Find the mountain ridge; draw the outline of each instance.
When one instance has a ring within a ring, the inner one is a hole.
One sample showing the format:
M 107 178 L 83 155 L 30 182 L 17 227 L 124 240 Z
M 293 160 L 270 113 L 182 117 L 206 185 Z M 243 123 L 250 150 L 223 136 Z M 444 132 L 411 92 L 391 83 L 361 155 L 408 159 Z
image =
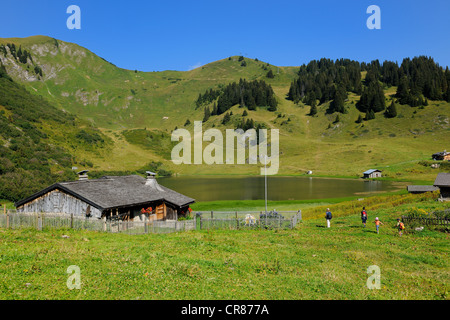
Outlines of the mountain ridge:
M 30 93 L 41 96 L 60 109 L 73 114 L 101 132 L 106 137 L 112 141 L 108 153 L 87 153 L 93 169 L 104 170 L 137 169 L 150 161 L 163 161 L 167 168 L 178 174 L 209 174 L 229 172 L 224 166 L 176 166 L 167 158 L 168 142 L 158 142 L 154 149 L 150 148 L 151 140 L 138 141 L 139 137 L 150 137 L 156 132 L 169 136 L 173 129 L 182 127 L 192 130 L 193 122 L 204 118 L 204 108 L 213 107 L 213 103 L 198 107 L 195 100 L 208 89 L 219 89 L 240 79 L 253 80 L 262 80 L 272 87 L 278 103 L 277 111 L 271 112 L 261 107 L 251 111 L 236 105 L 227 110 L 232 114 L 228 123 L 223 125 L 224 114 L 212 116 L 204 124 L 204 129 L 215 127 L 221 130 L 235 128 L 245 119 L 280 130 L 280 149 L 281 153 L 280 174 L 304 174 L 308 169 L 319 175 L 357 177 L 362 172 L 371 167 L 383 168 L 388 177 L 398 179 L 417 178 L 431 181 L 436 171 L 417 164 L 428 159 L 431 154 L 448 148 L 448 138 L 450 110 L 448 101 L 429 101 L 429 105 L 417 109 L 404 104 L 397 106 L 398 117 L 387 119 L 380 113 L 376 113 L 376 119 L 357 123 L 358 116 L 365 115 L 355 107 L 361 96 L 349 91 L 344 102 L 346 113 L 329 112 L 330 101 L 318 104 L 316 116 L 310 115 L 310 106 L 301 101 L 296 103 L 287 99 L 291 84 L 298 76 L 299 67 L 279 67 L 254 59 L 238 56 L 234 56 L 215 61 L 189 71 L 171 71 L 145 72 L 122 69 L 78 45 L 43 36 L 34 38 L 18 38 L 0 39 L 0 46 L 13 41 L 31 54 L 32 60 L 22 63 L 12 60 L 10 50 L 4 56 L 0 51 L 0 58 L 10 76 L 25 86 Z M 396 100 L 397 86 L 384 87 L 386 105 Z M 232 171 L 238 174 L 257 174 L 259 168 L 235 165 Z M 35 73 L 34 66 L 41 68 L 42 76 L 26 81 L 19 73 Z M 361 81 L 365 81 L 366 71 L 361 73 Z M 273 78 L 267 76 L 271 70 Z M 247 110 L 247 115 L 243 116 L 243 110 Z

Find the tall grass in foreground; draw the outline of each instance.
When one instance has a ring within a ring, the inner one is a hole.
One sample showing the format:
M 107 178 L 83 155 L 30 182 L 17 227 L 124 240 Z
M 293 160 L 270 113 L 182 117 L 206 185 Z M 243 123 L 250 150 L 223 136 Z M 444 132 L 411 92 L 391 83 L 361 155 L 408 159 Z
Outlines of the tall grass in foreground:
M 333 218 L 332 228 L 326 228 L 322 218 L 305 220 L 296 228 L 288 230 L 206 230 L 161 234 L 127 235 L 67 229 L 38 231 L 31 229 L 10 230 L 0 229 L 0 299 L 22 299 L 26 300 L 49 299 L 101 300 L 108 299 L 170 299 L 199 300 L 208 299 L 281 300 L 290 299 L 415 300 L 445 300 L 449 298 L 450 283 L 448 234 L 425 227 L 420 233 L 409 228 L 400 238 L 395 227 L 395 217 L 414 206 L 425 211 L 443 209 L 447 206 L 440 202 L 418 197 L 413 201 L 391 208 L 370 210 L 369 214 L 376 214 L 384 223 L 378 235 L 373 224 L 363 227 L 358 215 Z M 81 268 L 81 288 L 72 290 L 67 288 L 67 268 L 73 264 Z M 381 271 L 381 288 L 372 290 L 367 287 L 367 268 L 373 265 L 379 266 Z

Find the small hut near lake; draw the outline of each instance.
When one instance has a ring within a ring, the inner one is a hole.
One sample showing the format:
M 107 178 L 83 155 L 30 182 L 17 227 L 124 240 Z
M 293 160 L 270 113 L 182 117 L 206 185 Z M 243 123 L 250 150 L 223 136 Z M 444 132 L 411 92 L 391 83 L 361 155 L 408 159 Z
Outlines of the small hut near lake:
M 378 178 L 382 176 L 381 171 L 382 170 L 375 169 L 371 169 L 366 171 L 363 173 L 363 178 Z
M 120 176 L 107 176 L 97 179 L 87 179 L 87 171 L 82 171 L 78 181 L 56 183 L 20 201 L 15 204 L 18 212 L 53 213 L 63 213 L 89 217 L 104 218 L 120 217 L 124 220 L 143 220 L 147 218 L 155 220 L 174 220 L 188 213 L 189 207 L 195 200 L 163 186 L 158 183 L 154 173 L 147 172 L 147 179 L 138 175 Z

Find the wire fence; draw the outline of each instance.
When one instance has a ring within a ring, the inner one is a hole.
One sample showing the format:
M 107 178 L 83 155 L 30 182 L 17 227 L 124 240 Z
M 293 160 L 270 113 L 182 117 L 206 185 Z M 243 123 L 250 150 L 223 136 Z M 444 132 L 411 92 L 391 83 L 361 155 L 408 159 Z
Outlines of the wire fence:
M 411 224 L 416 223 L 426 225 L 432 225 L 445 226 L 450 227 L 450 219 L 446 218 L 438 218 L 418 217 L 414 217 L 402 216 L 402 221 L 406 224 Z
M 296 211 L 283 211 L 279 212 L 271 211 L 266 213 L 261 211 L 210 211 L 211 212 L 202 211 L 196 212 L 196 229 L 242 229 L 246 228 L 265 229 L 271 229 L 275 228 L 280 229 L 293 229 L 302 219 L 301 210 Z
M 415 212 L 411 212 L 407 215 L 402 215 L 402 221 L 406 224 L 412 225 L 417 224 L 430 226 L 430 225 L 450 227 L 450 209 L 446 209 L 442 210 L 438 210 L 428 213 L 424 214 Z
M 151 220 L 139 221 L 116 219 L 103 219 L 82 217 L 71 214 L 57 213 L 29 213 L 17 212 L 14 210 L 9 210 L 4 214 L 0 214 L 0 228 L 20 229 L 21 228 L 33 228 L 41 231 L 47 229 L 62 229 L 64 228 L 114 233 L 137 234 L 179 232 L 193 230 L 226 229 L 271 229 L 275 228 L 282 229 L 291 229 L 295 227 L 301 219 L 301 211 L 268 212 L 267 214 L 260 212 L 254 212 L 250 211 L 242 212 L 227 212 L 223 211 L 213 212 L 208 212 L 208 216 L 203 212 L 197 212 L 192 219 L 180 220 Z
M 72 214 L 56 213 L 26 213 L 9 211 L 5 214 L 0 214 L 0 228 L 20 229 L 21 228 L 33 228 L 37 230 L 54 229 L 62 229 L 67 228 L 71 229 L 95 231 L 104 232 L 134 234 L 157 233 L 166 233 L 191 230 L 195 230 L 195 220 L 187 220 L 181 221 L 171 220 L 149 221 L 131 221 L 123 220 L 90 218 L 80 217 Z

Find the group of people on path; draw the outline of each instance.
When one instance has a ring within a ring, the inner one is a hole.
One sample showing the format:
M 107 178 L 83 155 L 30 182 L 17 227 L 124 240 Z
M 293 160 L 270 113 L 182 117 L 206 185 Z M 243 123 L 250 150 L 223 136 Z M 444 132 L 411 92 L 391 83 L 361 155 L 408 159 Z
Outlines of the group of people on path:
M 365 207 L 364 206 L 361 212 L 361 219 L 364 227 L 365 229 L 366 225 L 368 217 Z M 397 227 L 399 234 L 399 236 L 402 236 L 403 231 L 405 228 L 404 224 L 398 217 L 396 227 Z M 328 207 L 326 213 L 325 217 L 327 222 L 327 227 L 330 228 L 332 216 L 331 212 L 329 208 Z M 374 221 L 376 227 L 376 231 L 378 235 L 379 233 L 380 225 L 384 225 L 383 224 L 377 216 Z

